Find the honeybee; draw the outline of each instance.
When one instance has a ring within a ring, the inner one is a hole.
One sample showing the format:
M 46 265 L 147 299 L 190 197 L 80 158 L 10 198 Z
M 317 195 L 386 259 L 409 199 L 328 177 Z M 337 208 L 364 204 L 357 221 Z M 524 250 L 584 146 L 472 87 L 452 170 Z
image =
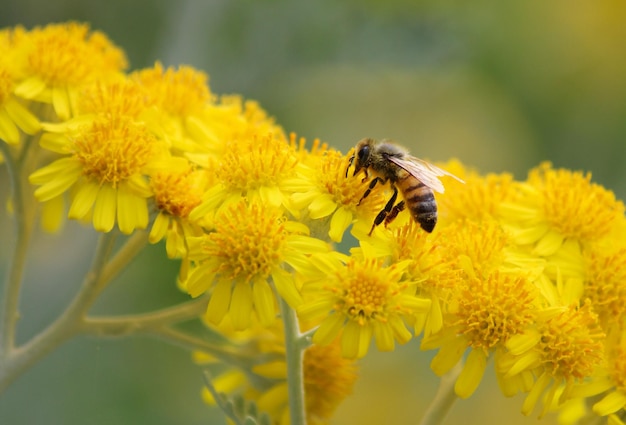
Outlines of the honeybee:
M 390 182 L 393 193 L 384 208 L 376 217 L 369 233 L 371 235 L 375 227 L 379 225 L 384 221 L 386 225 L 395 219 L 398 214 L 406 208 L 410 211 L 412 218 L 427 232 L 432 232 L 437 222 L 437 207 L 433 191 L 444 193 L 444 187 L 438 177 L 443 176 L 450 176 L 463 183 L 461 179 L 434 165 L 410 155 L 406 149 L 387 140 L 376 141 L 370 138 L 364 138 L 357 143 L 354 155 L 350 158 L 346 174 L 347 178 L 350 166 L 354 164 L 354 177 L 362 168 L 366 174 L 362 181 L 366 181 L 369 177 L 368 170 L 372 171 L 374 177 L 358 203 L 366 198 L 377 184 Z M 397 203 L 398 191 L 402 193 L 403 200 Z

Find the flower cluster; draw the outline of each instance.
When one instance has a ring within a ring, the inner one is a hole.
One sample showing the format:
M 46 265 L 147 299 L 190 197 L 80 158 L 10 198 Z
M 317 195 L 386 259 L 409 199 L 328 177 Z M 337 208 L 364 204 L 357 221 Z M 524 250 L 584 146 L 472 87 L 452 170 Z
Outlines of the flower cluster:
M 182 260 L 178 286 L 192 297 L 207 296 L 205 324 L 273 361 L 225 374 L 214 383 L 221 391 L 245 393 L 279 423 L 287 423 L 285 341 L 282 335 L 281 302 L 294 310 L 312 337 L 303 362 L 307 415 L 312 423 L 326 421 L 349 391 L 355 378 L 353 360 L 366 356 L 373 341 L 379 351 L 390 351 L 420 335 L 423 350 L 438 350 L 430 367 L 440 376 L 465 359 L 454 389 L 459 397 L 470 397 L 479 385 L 491 358 L 503 394 L 527 393 L 522 411 L 528 415 L 542 399 L 544 412 L 556 407 L 573 423 L 586 411 L 568 407 L 591 399 L 593 413 L 614 418 L 626 405 L 626 223 L 623 204 L 609 191 L 591 181 L 591 175 L 540 165 L 522 182 L 507 174 L 480 175 L 454 160 L 443 166 L 466 183 L 443 177 L 446 193 L 437 196 L 440 222 L 432 233 L 425 233 L 406 211 L 370 231 L 372 223 L 393 192 L 388 184 L 372 186 L 364 173 L 349 173 L 351 152 L 344 154 L 316 141 L 311 146 L 284 131 L 257 103 L 234 96 L 217 96 L 210 91 L 206 74 L 189 67 L 165 68 L 160 64 L 126 74 L 124 53 L 102 34 L 80 24 L 73 23 L 26 30 L 20 27 L 0 32 L 0 136 L 9 154 L 32 161 L 31 183 L 37 187 L 33 195 L 43 204 L 41 219 L 44 229 L 58 230 L 65 217 L 89 223 L 99 232 L 148 230 L 150 243 L 163 241 L 168 257 Z M 350 232 L 354 247 L 341 250 L 336 247 Z

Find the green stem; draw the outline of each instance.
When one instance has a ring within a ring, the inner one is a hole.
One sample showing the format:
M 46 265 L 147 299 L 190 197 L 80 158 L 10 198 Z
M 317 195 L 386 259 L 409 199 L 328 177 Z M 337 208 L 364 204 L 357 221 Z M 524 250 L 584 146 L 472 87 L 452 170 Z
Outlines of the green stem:
M 426 411 L 419 425 L 436 425 L 441 424 L 454 403 L 458 398 L 455 393 L 454 389 L 456 381 L 463 368 L 463 361 L 459 361 L 448 373 L 441 377 L 440 383 L 435 397 Z
M 297 318 L 295 312 L 282 297 L 279 297 L 281 314 L 284 326 L 285 344 L 285 349 L 287 368 L 288 396 L 290 413 L 291 425 L 306 425 L 304 390 L 303 367 L 304 350 Z
M 19 317 L 19 299 L 29 242 L 32 234 L 34 214 L 31 210 L 35 208 L 26 208 L 26 200 L 24 182 L 20 176 L 19 166 L 13 159 L 11 150 L 4 142 L 0 142 L 0 148 L 6 164 L 10 180 L 11 194 L 16 233 L 15 245 L 12 250 L 12 257 L 9 263 L 10 264 L 4 284 L 2 298 L 0 302 L 0 364 L 11 355 L 15 347 L 15 337 L 16 323 Z

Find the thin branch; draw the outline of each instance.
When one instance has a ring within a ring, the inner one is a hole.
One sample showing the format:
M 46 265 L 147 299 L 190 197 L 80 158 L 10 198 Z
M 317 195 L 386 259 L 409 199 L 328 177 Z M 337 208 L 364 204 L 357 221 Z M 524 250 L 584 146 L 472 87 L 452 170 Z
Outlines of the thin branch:
M 434 399 L 433 400 L 422 418 L 420 425 L 436 425 L 441 424 L 447 414 L 456 400 L 458 399 L 454 390 L 456 381 L 463 368 L 463 361 L 459 361 L 448 373 L 441 377 L 440 384 Z
M 193 319 L 201 315 L 206 308 L 207 302 L 206 298 L 200 298 L 186 302 L 173 306 L 145 313 L 107 317 L 88 317 L 84 318 L 82 326 L 82 331 L 87 334 L 100 337 L 119 337 L 152 331 L 161 327 L 178 323 Z
M 67 309 L 55 321 L 25 344 L 14 349 L 11 354 L 4 361 L 0 368 L 0 393 L 13 381 L 37 362 L 55 349 L 68 339 L 79 333 L 86 304 L 93 301 L 94 291 L 96 294 L 101 278 L 101 274 L 114 242 L 114 234 L 102 234 L 99 240 L 90 271 L 86 275 L 81 288 Z
M 32 211 L 28 214 L 25 204 L 25 189 L 21 178 L 18 164 L 13 159 L 9 147 L 6 143 L 0 142 L 0 149 L 7 167 L 10 182 L 13 211 L 13 215 L 15 222 L 15 244 L 12 250 L 12 256 L 4 284 L 3 295 L 0 301 L 0 360 L 9 357 L 14 349 L 16 324 L 19 317 L 18 309 L 21 286 L 23 278 L 28 247 L 32 233 L 34 215 Z

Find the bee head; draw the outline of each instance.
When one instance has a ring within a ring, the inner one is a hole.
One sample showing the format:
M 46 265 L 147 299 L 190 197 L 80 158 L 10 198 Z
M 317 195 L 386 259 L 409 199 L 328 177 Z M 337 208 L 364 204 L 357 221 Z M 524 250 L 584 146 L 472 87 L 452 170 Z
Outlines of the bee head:
M 363 168 L 367 169 L 370 165 L 372 149 L 373 140 L 368 138 L 364 138 L 358 143 L 355 148 L 355 153 L 350 162 L 352 163 L 356 157 L 356 162 L 354 171 L 353 176 L 354 176 Z

